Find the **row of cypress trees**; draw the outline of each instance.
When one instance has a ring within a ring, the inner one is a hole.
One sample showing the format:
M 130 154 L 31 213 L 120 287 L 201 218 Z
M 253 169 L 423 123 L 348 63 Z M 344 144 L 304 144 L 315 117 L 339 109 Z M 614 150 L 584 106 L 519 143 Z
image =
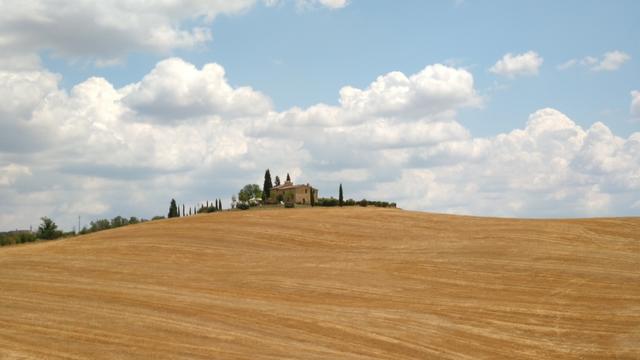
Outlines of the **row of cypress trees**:
M 223 210 L 222 201 L 219 199 L 217 199 L 209 205 L 209 201 L 206 202 L 206 205 L 201 203 L 199 209 L 197 206 L 186 208 L 184 204 L 182 206 L 182 212 L 180 212 L 180 209 L 177 205 L 175 199 L 171 199 L 170 206 L 167 218 L 171 218 L 185 216 L 189 216 L 194 215 L 198 213 L 211 212 L 219 211 Z M 188 214 L 186 213 L 188 209 Z

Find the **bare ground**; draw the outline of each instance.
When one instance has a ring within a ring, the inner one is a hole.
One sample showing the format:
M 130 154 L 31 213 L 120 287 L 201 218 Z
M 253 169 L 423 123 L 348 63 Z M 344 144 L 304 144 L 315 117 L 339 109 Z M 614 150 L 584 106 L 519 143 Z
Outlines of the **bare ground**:
M 561 220 L 522 220 L 466 217 L 366 208 L 316 208 L 221 213 L 147 223 L 60 241 L 0 248 L 0 359 L 122 359 L 127 358 L 156 359 L 497 359 L 640 359 L 640 218 Z

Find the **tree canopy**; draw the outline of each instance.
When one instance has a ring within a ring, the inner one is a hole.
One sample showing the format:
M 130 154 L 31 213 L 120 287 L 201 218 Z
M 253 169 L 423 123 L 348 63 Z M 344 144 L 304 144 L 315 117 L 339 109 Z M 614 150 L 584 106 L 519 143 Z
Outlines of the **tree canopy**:
M 167 217 L 170 218 L 177 217 L 179 216 L 177 207 L 175 199 L 172 199 L 170 205 L 170 207 L 169 212 Z
M 264 182 L 263 186 L 262 197 L 263 201 L 266 201 L 270 196 L 270 192 L 273 186 L 269 169 L 267 169 L 264 176 Z
M 37 236 L 38 238 L 48 240 L 55 239 L 62 236 L 62 232 L 57 230 L 57 225 L 50 218 L 46 217 L 41 217 L 42 222 L 38 229 Z
M 262 190 L 261 190 L 259 185 L 255 184 L 246 184 L 239 192 L 238 197 L 239 201 L 243 202 L 247 202 L 252 199 L 257 199 L 262 197 Z

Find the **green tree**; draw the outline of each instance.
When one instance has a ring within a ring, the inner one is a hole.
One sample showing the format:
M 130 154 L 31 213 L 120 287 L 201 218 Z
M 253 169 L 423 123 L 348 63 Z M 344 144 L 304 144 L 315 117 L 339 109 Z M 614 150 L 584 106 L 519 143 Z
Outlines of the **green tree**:
M 62 232 L 57 230 L 57 225 L 50 218 L 46 217 L 41 217 L 42 222 L 38 229 L 37 237 L 41 239 L 50 240 L 55 239 L 62 236 Z
M 170 218 L 178 217 L 179 216 L 178 213 L 176 202 L 174 199 L 172 199 L 170 205 L 170 207 L 169 212 L 167 217 Z
M 281 185 L 280 179 L 278 175 L 277 177 L 276 175 L 275 180 L 274 186 L 276 186 L 276 187 Z
M 310 204 L 312 207 L 315 206 L 315 199 L 314 195 L 315 189 L 314 190 L 311 186 L 310 191 Z
M 291 179 L 289 173 L 287 173 L 286 182 L 291 182 Z
M 265 204 L 268 199 L 269 199 L 271 190 L 273 186 L 269 169 L 267 169 L 264 176 L 264 181 L 262 195 L 262 199 Z
M 244 202 L 248 202 L 252 199 L 262 198 L 262 192 L 259 185 L 255 184 L 246 184 L 239 192 L 238 197 L 239 201 Z
M 114 228 L 115 228 L 128 225 L 128 221 L 127 219 L 122 217 L 123 216 L 115 216 L 111 221 L 111 227 Z
M 339 200 L 339 206 L 342 207 L 344 203 L 343 192 L 342 184 L 340 184 L 339 189 L 339 197 L 338 202 Z

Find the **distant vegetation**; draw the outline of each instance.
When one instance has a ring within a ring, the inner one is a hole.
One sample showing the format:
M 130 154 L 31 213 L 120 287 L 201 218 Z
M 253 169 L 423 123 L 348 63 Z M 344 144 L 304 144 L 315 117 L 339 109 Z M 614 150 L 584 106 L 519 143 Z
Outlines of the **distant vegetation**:
M 120 216 L 109 219 L 99 219 L 91 221 L 88 227 L 84 227 L 77 232 L 62 232 L 53 220 L 47 217 L 40 218 L 42 222 L 36 232 L 22 230 L 0 233 L 0 246 L 19 244 L 41 240 L 52 240 L 60 238 L 91 233 L 149 221 L 145 219 L 133 216 L 128 218 Z M 269 198 L 272 187 L 282 185 L 279 176 L 275 176 L 275 183 L 272 182 L 270 171 L 266 169 L 264 183 L 262 188 L 257 184 L 247 184 L 239 191 L 237 197 L 232 195 L 231 204 L 231 209 L 247 210 L 252 207 L 261 205 Z M 207 201 L 194 206 L 178 205 L 175 199 L 171 199 L 167 216 L 155 216 L 150 220 L 159 220 L 167 218 L 190 216 L 198 214 L 218 212 L 223 210 L 222 200 Z M 357 201 L 353 199 L 344 200 L 343 187 L 340 183 L 338 190 L 338 198 L 331 197 L 327 198 L 316 198 L 311 196 L 309 206 L 329 207 L 344 206 L 362 206 L 386 207 L 396 208 L 396 202 L 374 201 L 364 199 Z M 296 205 L 292 202 L 284 202 L 284 208 L 292 208 Z M 292 181 L 288 173 L 285 181 Z M 278 200 L 282 202 L 283 198 Z
M 136 224 L 149 221 L 145 219 L 139 218 L 133 216 L 127 219 L 127 218 L 121 216 L 117 216 L 110 220 L 108 219 L 100 219 L 91 221 L 89 227 L 83 227 L 79 234 L 86 234 L 120 227 L 130 225 Z
M 363 199 L 358 201 L 351 199 L 345 200 L 341 206 L 340 204 L 340 200 L 332 197 L 328 198 L 318 198 L 314 206 L 330 207 L 343 206 L 361 206 L 363 207 L 370 206 L 388 208 L 395 208 L 397 205 L 393 202 L 379 201 L 375 201 Z

